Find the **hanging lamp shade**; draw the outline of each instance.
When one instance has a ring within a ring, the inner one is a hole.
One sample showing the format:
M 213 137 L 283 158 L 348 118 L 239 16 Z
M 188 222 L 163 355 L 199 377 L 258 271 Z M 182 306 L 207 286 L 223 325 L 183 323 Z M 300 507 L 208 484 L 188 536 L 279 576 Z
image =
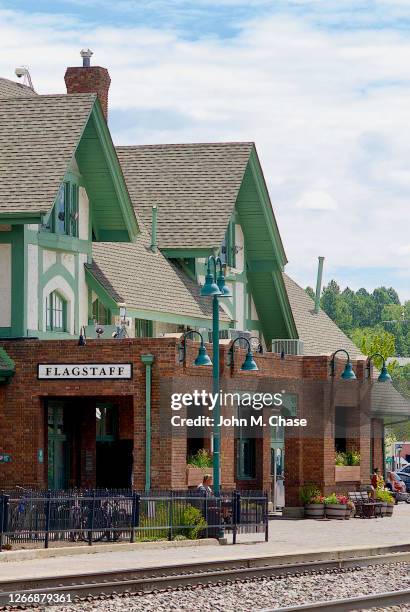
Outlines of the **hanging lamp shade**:
M 352 365 L 350 361 L 348 361 L 341 376 L 342 379 L 347 380 L 356 380 L 356 376 L 353 369 Z
M 196 366 L 207 366 L 212 365 L 212 361 L 207 353 L 206 348 L 204 344 L 200 344 L 198 355 L 194 362 L 195 367 Z
M 218 286 L 214 281 L 214 276 L 210 273 L 206 275 L 205 279 L 205 283 L 201 289 L 200 295 L 205 297 L 208 296 L 221 295 L 221 292 Z
M 253 358 L 253 355 L 251 351 L 248 351 L 244 362 L 241 367 L 242 372 L 243 371 L 257 371 L 258 367 L 256 363 Z

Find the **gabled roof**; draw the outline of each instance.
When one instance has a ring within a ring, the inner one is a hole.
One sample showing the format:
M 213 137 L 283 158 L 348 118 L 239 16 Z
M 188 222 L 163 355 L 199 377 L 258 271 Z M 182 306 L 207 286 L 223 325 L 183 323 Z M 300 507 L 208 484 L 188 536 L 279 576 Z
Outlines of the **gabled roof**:
M 21 96 L 17 98 L 0 99 L 0 213 L 19 214 L 45 214 L 51 209 L 70 162 L 73 157 L 96 98 L 95 94 L 75 94 L 77 95 L 29 96 Z
M 143 229 L 135 242 L 126 244 L 112 243 L 93 243 L 93 263 L 85 266 L 88 270 L 116 303 L 126 302 L 127 311 L 143 311 L 145 318 L 150 318 L 150 311 L 155 321 L 157 312 L 172 316 L 161 318 L 175 323 L 179 318 L 181 323 L 189 323 L 188 318 L 197 319 L 199 327 L 202 321 L 205 328 L 212 318 L 212 299 L 200 297 L 200 287 L 187 277 L 185 273 L 165 258 L 159 250 L 155 253 L 151 251 L 149 234 Z M 220 319 L 227 324 L 229 320 L 226 314 L 221 310 Z
M 228 223 L 233 212 L 238 194 L 251 152 L 255 145 L 250 142 L 231 143 L 182 144 L 158 145 L 124 146 L 116 148 L 134 207 L 146 225 L 150 225 L 152 205 L 158 205 L 158 241 L 160 248 L 219 248 L 225 235 Z
M 314 311 L 314 302 L 310 296 L 286 274 L 282 273 L 288 298 L 299 339 L 304 342 L 304 355 L 324 355 L 331 354 L 341 348 L 347 350 L 352 359 L 364 358 L 358 347 L 340 329 L 328 316 L 322 309 L 316 314 Z
M 84 177 L 89 197 L 92 203 L 92 218 L 93 230 L 97 240 L 122 241 L 132 240 L 139 231 L 136 218 L 109 131 L 104 119 L 96 94 L 43 95 L 31 95 L 0 99 L 0 214 L 3 220 L 24 218 L 24 222 L 39 222 L 42 215 L 50 213 L 61 185 L 74 157 Z
M 4 98 L 26 96 L 36 96 L 37 94 L 29 87 L 20 83 L 16 82 L 0 77 L 0 98 Z

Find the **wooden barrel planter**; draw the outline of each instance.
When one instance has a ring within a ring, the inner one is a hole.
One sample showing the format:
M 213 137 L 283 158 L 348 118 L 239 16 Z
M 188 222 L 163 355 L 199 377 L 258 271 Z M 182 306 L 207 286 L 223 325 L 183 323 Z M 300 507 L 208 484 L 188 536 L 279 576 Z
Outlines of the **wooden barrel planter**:
M 387 515 L 387 509 L 388 505 L 387 502 L 380 502 L 382 503 L 381 510 L 381 515 L 382 517 Z
M 325 510 L 326 518 L 344 520 L 346 517 L 347 505 L 345 504 L 329 504 L 325 505 Z
M 392 503 L 387 503 L 386 516 L 391 516 L 393 515 L 394 505 L 396 504 Z
M 325 508 L 325 504 L 306 504 L 304 508 L 305 508 L 305 518 L 319 519 L 324 517 Z

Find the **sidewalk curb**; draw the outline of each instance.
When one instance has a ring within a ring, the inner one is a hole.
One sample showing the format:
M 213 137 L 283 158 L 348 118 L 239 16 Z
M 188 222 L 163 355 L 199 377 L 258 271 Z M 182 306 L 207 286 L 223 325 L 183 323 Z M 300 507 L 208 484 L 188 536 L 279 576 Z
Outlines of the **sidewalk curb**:
M 79 555 L 118 552 L 125 552 L 137 550 L 152 549 L 188 548 L 206 546 L 219 546 L 218 539 L 207 538 L 196 540 L 144 542 L 132 543 L 98 544 L 90 546 L 87 545 L 67 547 L 42 549 L 26 549 L 11 551 L 2 551 L 0 554 L 0 563 L 9 562 L 34 560 L 38 559 Z

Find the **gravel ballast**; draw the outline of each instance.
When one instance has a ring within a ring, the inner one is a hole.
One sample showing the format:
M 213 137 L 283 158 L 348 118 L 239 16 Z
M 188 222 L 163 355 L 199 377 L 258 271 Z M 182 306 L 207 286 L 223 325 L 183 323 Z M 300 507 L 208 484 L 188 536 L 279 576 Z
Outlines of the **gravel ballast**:
M 200 612 L 254 612 L 259 609 L 289 606 L 312 602 L 338 599 L 389 591 L 410 589 L 410 563 L 395 563 L 368 567 L 348 572 L 328 573 L 321 575 L 290 576 L 279 579 L 265 579 L 219 586 L 197 587 L 187 590 L 165 592 L 139 596 L 107 598 L 103 601 L 94 601 L 54 606 L 47 608 L 50 612 L 89 612 L 95 610 L 103 610 L 107 612 L 150 612 L 189 611 L 196 610 Z M 393 606 L 391 610 L 410 610 L 410 606 Z

